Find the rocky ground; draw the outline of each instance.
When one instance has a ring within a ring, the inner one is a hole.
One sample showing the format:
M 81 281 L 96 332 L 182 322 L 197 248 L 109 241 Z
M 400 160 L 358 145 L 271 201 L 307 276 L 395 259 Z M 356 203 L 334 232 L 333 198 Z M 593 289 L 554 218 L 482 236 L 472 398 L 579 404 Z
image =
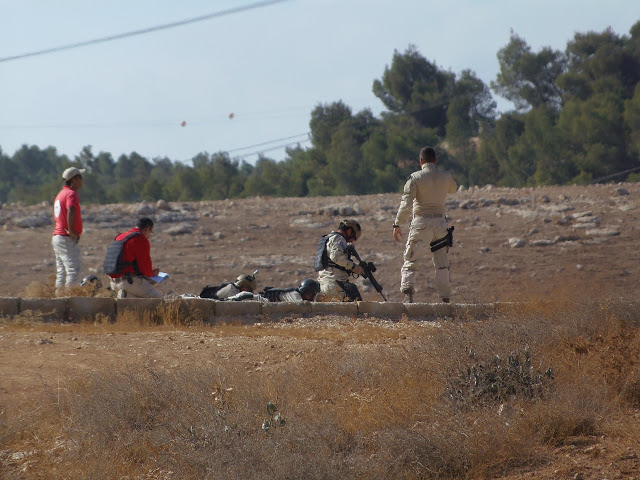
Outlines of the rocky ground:
M 296 286 L 304 278 L 314 276 L 313 259 L 318 238 L 336 228 L 342 217 L 354 217 L 362 225 L 363 235 L 356 245 L 361 257 L 377 266 L 376 276 L 389 301 L 401 301 L 399 289 L 403 244 L 393 241 L 391 228 L 400 199 L 400 194 L 382 194 L 358 197 L 260 198 L 191 203 L 88 205 L 82 207 L 85 229 L 81 242 L 84 258 L 84 274 L 94 273 L 107 282 L 101 268 L 107 246 L 117 234 L 133 226 L 140 216 L 149 216 L 156 221 L 155 235 L 152 239 L 153 264 L 171 275 L 160 287 L 165 293 L 198 294 L 204 285 L 235 279 L 239 274 L 258 270 L 259 288 Z M 514 189 L 489 187 L 461 191 L 451 196 L 447 204 L 450 224 L 455 226 L 453 247 L 450 252 L 452 282 L 457 292 L 453 300 L 460 302 L 489 302 L 552 295 L 566 288 L 594 287 L 600 294 L 632 296 L 638 293 L 639 254 L 637 244 L 640 214 L 640 184 L 608 184 L 604 185 Z M 3 205 L 0 211 L 0 268 L 5 273 L 0 279 L 0 296 L 22 296 L 30 284 L 49 281 L 56 271 L 50 241 L 52 228 L 52 206 L 45 202 L 38 206 Z M 438 301 L 431 284 L 434 269 L 426 262 L 415 301 L 427 302 Z M 369 300 L 382 299 L 377 293 L 364 286 L 363 296 Z M 402 226 L 405 237 L 409 226 Z

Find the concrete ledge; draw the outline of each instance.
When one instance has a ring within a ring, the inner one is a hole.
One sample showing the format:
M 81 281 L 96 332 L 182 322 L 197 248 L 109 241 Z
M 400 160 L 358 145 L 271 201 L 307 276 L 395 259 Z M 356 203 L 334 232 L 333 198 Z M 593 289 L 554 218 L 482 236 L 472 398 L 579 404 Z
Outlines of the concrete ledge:
M 111 320 L 115 320 L 116 312 L 116 301 L 114 298 L 92 297 L 70 297 L 67 302 L 68 306 L 68 315 L 71 320 L 76 321 L 91 319 L 95 319 L 99 314 L 109 318 Z
M 20 311 L 20 299 L 18 298 L 4 297 L 0 297 L 0 316 L 12 316 L 17 315 Z
M 504 314 L 521 307 L 520 304 L 509 302 L 482 304 L 465 304 L 423 303 L 405 304 L 393 302 L 312 302 L 295 303 L 287 302 L 262 303 L 254 301 L 235 302 L 231 301 L 218 301 L 193 297 L 179 298 L 175 300 L 167 300 L 151 298 L 132 298 L 118 299 L 98 297 L 38 298 L 22 298 L 2 297 L 0 301 L 0 315 L 15 316 L 29 311 L 42 318 L 62 321 L 91 319 L 101 315 L 117 320 L 117 315 L 129 311 L 155 314 L 160 307 L 171 309 L 167 313 L 184 320 L 191 319 L 211 324 L 219 321 L 252 324 L 260 321 L 261 314 L 279 316 L 289 314 L 313 315 L 364 316 L 375 316 L 399 319 L 403 314 L 414 319 L 431 321 L 441 318 L 456 318 L 462 320 L 486 319 L 495 314 Z
M 262 314 L 278 315 L 287 314 L 312 314 L 312 304 L 309 302 L 298 303 L 292 302 L 271 302 L 262 304 Z
M 358 307 L 356 302 L 314 302 L 312 305 L 312 313 L 316 315 L 358 315 Z
M 20 300 L 20 313 L 31 311 L 44 318 L 63 321 L 67 321 L 67 302 L 68 298 L 25 298 Z
M 255 301 L 217 301 L 215 307 L 215 313 L 217 317 L 223 316 L 242 315 L 260 315 L 262 312 L 262 303 Z
M 385 316 L 400 317 L 404 312 L 404 303 L 388 302 L 379 302 L 361 301 L 357 303 L 358 314 L 366 314 L 378 316 Z
M 205 323 L 209 323 L 215 320 L 216 312 L 216 301 L 212 300 L 195 297 L 191 298 L 187 297 L 175 301 L 179 302 L 179 307 L 181 311 L 185 311 L 197 321 L 201 321 Z
M 125 298 L 116 300 L 116 313 L 119 314 L 128 311 L 146 311 L 150 310 L 154 311 L 163 304 L 163 299 L 153 298 Z

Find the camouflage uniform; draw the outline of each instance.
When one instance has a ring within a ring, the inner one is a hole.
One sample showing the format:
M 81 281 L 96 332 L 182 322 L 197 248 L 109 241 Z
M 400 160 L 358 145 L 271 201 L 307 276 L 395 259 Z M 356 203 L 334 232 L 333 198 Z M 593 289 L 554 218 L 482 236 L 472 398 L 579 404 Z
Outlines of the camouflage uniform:
M 430 252 L 430 242 L 444 237 L 447 233 L 447 222 L 445 218 L 445 202 L 447 195 L 457 192 L 457 184 L 449 172 L 437 169 L 435 163 L 424 163 L 420 171 L 414 172 L 406 183 L 400 206 L 395 221 L 395 225 L 400 225 L 411 217 L 412 219 L 404 253 L 404 263 L 401 270 L 401 291 L 405 293 L 414 291 L 415 272 L 420 259 L 425 253 Z M 448 246 L 433 252 L 433 263 L 436 268 L 435 285 L 438 295 L 442 298 L 449 298 L 452 293 L 449 276 Z
M 337 232 L 332 232 L 326 243 L 326 250 L 329 259 L 337 265 L 346 269 L 346 271 L 330 266 L 318 272 L 318 281 L 320 284 L 320 293 L 325 300 L 344 301 L 346 295 L 344 290 L 338 283 L 348 282 L 350 277 L 349 273 L 356 265 L 353 261 L 349 259 L 345 250 L 348 244 L 346 238 Z

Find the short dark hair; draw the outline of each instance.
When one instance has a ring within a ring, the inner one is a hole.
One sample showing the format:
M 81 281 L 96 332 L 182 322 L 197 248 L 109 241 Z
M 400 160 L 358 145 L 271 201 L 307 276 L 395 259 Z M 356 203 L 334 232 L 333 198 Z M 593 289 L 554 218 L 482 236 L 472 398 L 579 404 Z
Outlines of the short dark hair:
M 420 152 L 420 159 L 424 161 L 425 162 L 432 163 L 436 161 L 436 155 L 435 150 L 431 147 L 423 147 Z
M 136 226 L 141 230 L 154 226 L 154 222 L 149 218 L 147 217 L 143 217 L 138 220 L 138 221 Z

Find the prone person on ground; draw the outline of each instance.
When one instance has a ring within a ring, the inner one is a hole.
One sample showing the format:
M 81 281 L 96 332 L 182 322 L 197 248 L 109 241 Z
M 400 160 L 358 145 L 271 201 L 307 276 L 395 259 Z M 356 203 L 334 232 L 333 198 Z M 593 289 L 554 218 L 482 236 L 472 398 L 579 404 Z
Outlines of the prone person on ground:
M 447 228 L 445 201 L 448 194 L 456 193 L 457 187 L 456 182 L 448 171 L 436 169 L 437 158 L 434 149 L 430 147 L 421 148 L 419 160 L 422 170 L 412 173 L 405 185 L 400 205 L 393 227 L 393 237 L 399 243 L 402 236 L 401 225 L 411 218 L 409 232 L 403 257 L 404 261 L 401 271 L 401 290 L 405 297 L 405 303 L 412 303 L 415 290 L 415 274 L 422 258 L 428 252 L 433 254 L 433 263 L 436 269 L 434 282 L 437 294 L 447 304 L 452 293 L 450 281 L 448 252 L 449 247 L 444 240 L 451 237 L 451 233 Z
M 318 279 L 322 300 L 351 301 L 358 301 L 363 300 L 356 285 L 349 281 L 351 275 L 363 274 L 362 266 L 351 260 L 347 250 L 348 244 L 357 241 L 361 235 L 361 228 L 357 220 L 345 219 L 339 225 L 338 230 L 323 236 L 319 242 L 314 260 L 314 267 L 318 274 Z
M 144 217 L 139 219 L 136 226 L 130 230 L 116 236 L 114 241 L 107 251 L 105 259 L 105 271 L 110 277 L 111 289 L 116 292 L 118 298 L 132 297 L 143 298 L 162 298 L 163 294 L 157 289 L 149 278 L 159 275 L 159 268 L 153 268 L 150 253 L 150 244 L 149 239 L 153 233 L 154 223 L 150 218 Z M 118 264 L 116 268 L 112 268 L 114 264 Z
M 83 230 L 81 210 L 77 191 L 82 187 L 84 169 L 79 169 L 74 166 L 65 170 L 62 175 L 65 183 L 62 189 L 57 195 L 54 202 L 54 212 L 55 226 L 53 232 L 52 242 L 56 263 L 56 273 L 55 288 L 56 296 L 60 296 L 63 292 L 63 288 L 77 284 L 82 264 L 82 253 L 78 244 Z
M 225 300 L 240 293 L 247 292 L 252 294 L 257 288 L 257 282 L 255 276 L 258 271 L 254 271 L 253 275 L 243 274 L 238 276 L 235 282 L 224 282 L 218 285 L 208 285 L 203 288 L 199 296 L 202 298 L 208 298 L 218 300 Z
M 242 292 L 228 298 L 226 300 L 235 301 L 259 301 L 263 303 L 274 302 L 282 302 L 301 303 L 305 301 L 313 301 L 320 290 L 320 286 L 318 282 L 312 279 L 304 279 L 298 287 L 284 288 L 273 288 L 269 287 L 265 288 L 263 292 L 256 294 L 249 292 Z

